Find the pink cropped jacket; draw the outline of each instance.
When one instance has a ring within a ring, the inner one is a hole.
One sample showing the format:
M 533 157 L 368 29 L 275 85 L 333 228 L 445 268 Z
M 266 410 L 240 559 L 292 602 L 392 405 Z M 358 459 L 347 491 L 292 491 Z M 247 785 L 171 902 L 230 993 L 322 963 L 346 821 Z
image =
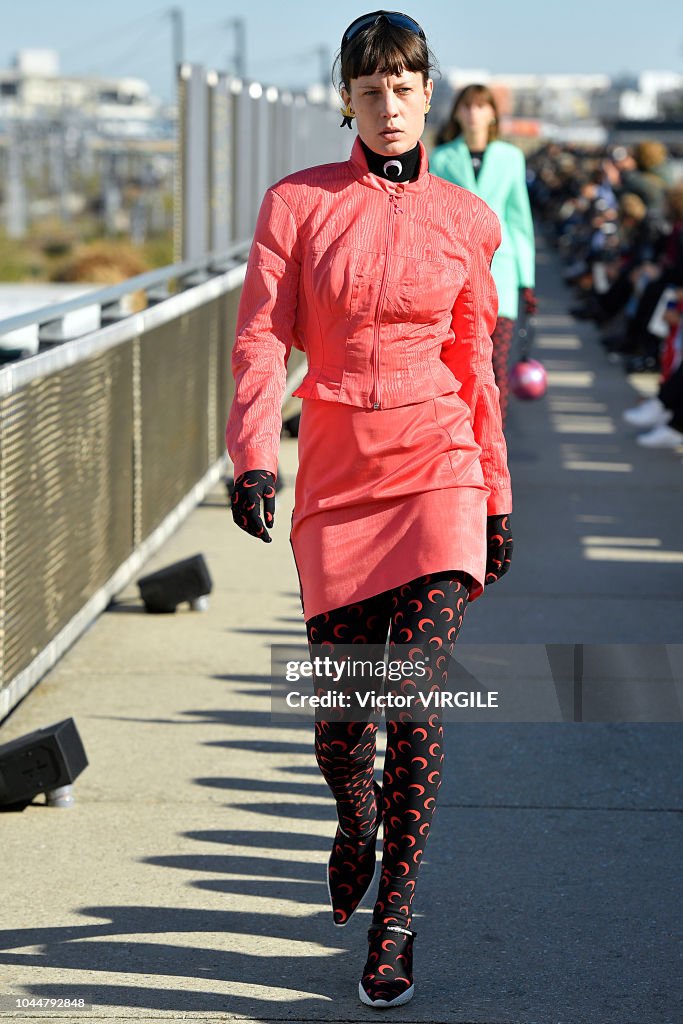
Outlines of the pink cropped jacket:
M 486 203 L 473 193 L 428 173 L 427 153 L 421 142 L 421 168 L 417 180 L 400 185 L 370 173 L 358 137 L 347 161 L 312 167 L 288 176 L 267 190 L 259 213 L 237 315 L 237 329 L 232 358 L 235 392 L 226 427 L 226 444 L 237 476 L 249 469 L 277 470 L 287 363 L 292 345 L 306 353 L 308 370 L 294 396 L 380 409 L 413 404 L 451 393 L 467 405 L 474 439 L 481 448 L 480 463 L 489 492 L 488 515 L 512 512 L 512 497 L 497 385 L 493 373 L 491 336 L 497 317 L 497 294 L 489 266 L 502 237 L 498 218 Z

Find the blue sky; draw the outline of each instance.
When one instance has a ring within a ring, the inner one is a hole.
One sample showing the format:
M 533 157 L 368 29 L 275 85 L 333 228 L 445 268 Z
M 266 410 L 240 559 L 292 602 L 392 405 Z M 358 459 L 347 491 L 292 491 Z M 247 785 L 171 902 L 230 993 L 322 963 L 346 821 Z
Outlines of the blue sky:
M 422 22 L 443 71 L 453 67 L 489 69 L 495 72 L 632 72 L 662 69 L 683 72 L 683 36 L 679 4 L 671 0 L 655 0 L 631 8 L 622 0 L 575 0 L 567 4 L 554 4 L 549 0 L 493 0 L 464 4 L 448 0 L 403 4 L 399 7 Z M 159 96 L 171 97 L 171 33 L 168 7 L 155 0 L 117 0 L 112 4 L 98 4 L 92 0 L 5 0 L 2 6 L 2 33 L 0 37 L 0 62 L 7 68 L 18 48 L 45 47 L 60 50 L 63 72 L 143 76 Z M 247 31 L 247 71 L 250 77 L 277 84 L 304 85 L 318 77 L 320 58 L 315 49 L 325 45 L 333 55 L 346 24 L 372 7 L 368 5 L 319 4 L 278 0 L 238 4 L 223 0 L 197 0 L 178 4 L 185 12 L 186 59 L 224 70 L 233 46 L 231 31 L 225 25 L 231 18 L 244 17 Z

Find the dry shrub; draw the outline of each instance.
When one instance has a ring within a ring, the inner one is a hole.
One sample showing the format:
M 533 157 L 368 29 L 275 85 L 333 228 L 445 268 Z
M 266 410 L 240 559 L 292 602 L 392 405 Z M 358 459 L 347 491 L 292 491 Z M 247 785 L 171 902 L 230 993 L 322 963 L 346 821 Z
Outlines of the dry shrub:
M 78 246 L 56 269 L 51 276 L 52 281 L 100 284 L 104 286 L 117 284 L 150 270 L 149 266 L 137 250 L 129 244 L 106 241 L 98 241 Z M 146 298 L 143 292 L 136 292 L 129 298 L 131 312 L 146 308 Z

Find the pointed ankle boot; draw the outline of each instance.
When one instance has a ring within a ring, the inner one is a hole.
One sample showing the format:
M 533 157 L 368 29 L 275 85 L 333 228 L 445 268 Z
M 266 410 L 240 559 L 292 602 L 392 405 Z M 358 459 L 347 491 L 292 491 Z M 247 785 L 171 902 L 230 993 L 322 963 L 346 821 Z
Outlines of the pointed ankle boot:
M 377 812 L 377 818 L 372 830 L 358 836 L 348 836 L 338 824 L 327 869 L 327 882 L 334 923 L 338 927 L 345 926 L 371 885 L 376 871 L 376 840 L 382 817 L 382 788 L 374 781 Z
M 405 1004 L 412 999 L 414 993 L 413 970 L 413 943 L 417 932 L 395 925 L 372 925 L 368 931 L 369 952 L 358 989 L 360 1000 L 366 1005 L 381 1009 Z

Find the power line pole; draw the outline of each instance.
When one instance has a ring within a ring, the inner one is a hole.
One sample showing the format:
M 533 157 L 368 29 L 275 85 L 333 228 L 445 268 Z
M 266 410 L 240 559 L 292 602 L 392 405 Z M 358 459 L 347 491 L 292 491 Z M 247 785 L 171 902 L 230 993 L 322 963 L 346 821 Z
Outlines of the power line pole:
M 6 229 L 7 236 L 12 239 L 21 239 L 25 237 L 27 231 L 28 215 L 28 207 L 24 176 L 23 146 L 21 133 L 23 128 L 19 119 L 11 119 L 9 123 L 9 141 L 5 203 Z
M 172 7 L 169 12 L 172 23 L 172 46 L 173 62 L 172 95 L 175 95 L 177 82 L 178 68 L 184 61 L 184 16 L 181 7 Z
M 325 45 L 321 45 L 315 49 L 320 61 L 320 83 L 328 90 L 331 84 L 331 57 L 329 48 Z
M 236 76 L 242 79 L 246 79 L 246 23 L 244 18 L 232 18 L 226 24 L 227 27 L 233 30 L 234 37 L 233 48 L 233 57 L 229 62 Z

